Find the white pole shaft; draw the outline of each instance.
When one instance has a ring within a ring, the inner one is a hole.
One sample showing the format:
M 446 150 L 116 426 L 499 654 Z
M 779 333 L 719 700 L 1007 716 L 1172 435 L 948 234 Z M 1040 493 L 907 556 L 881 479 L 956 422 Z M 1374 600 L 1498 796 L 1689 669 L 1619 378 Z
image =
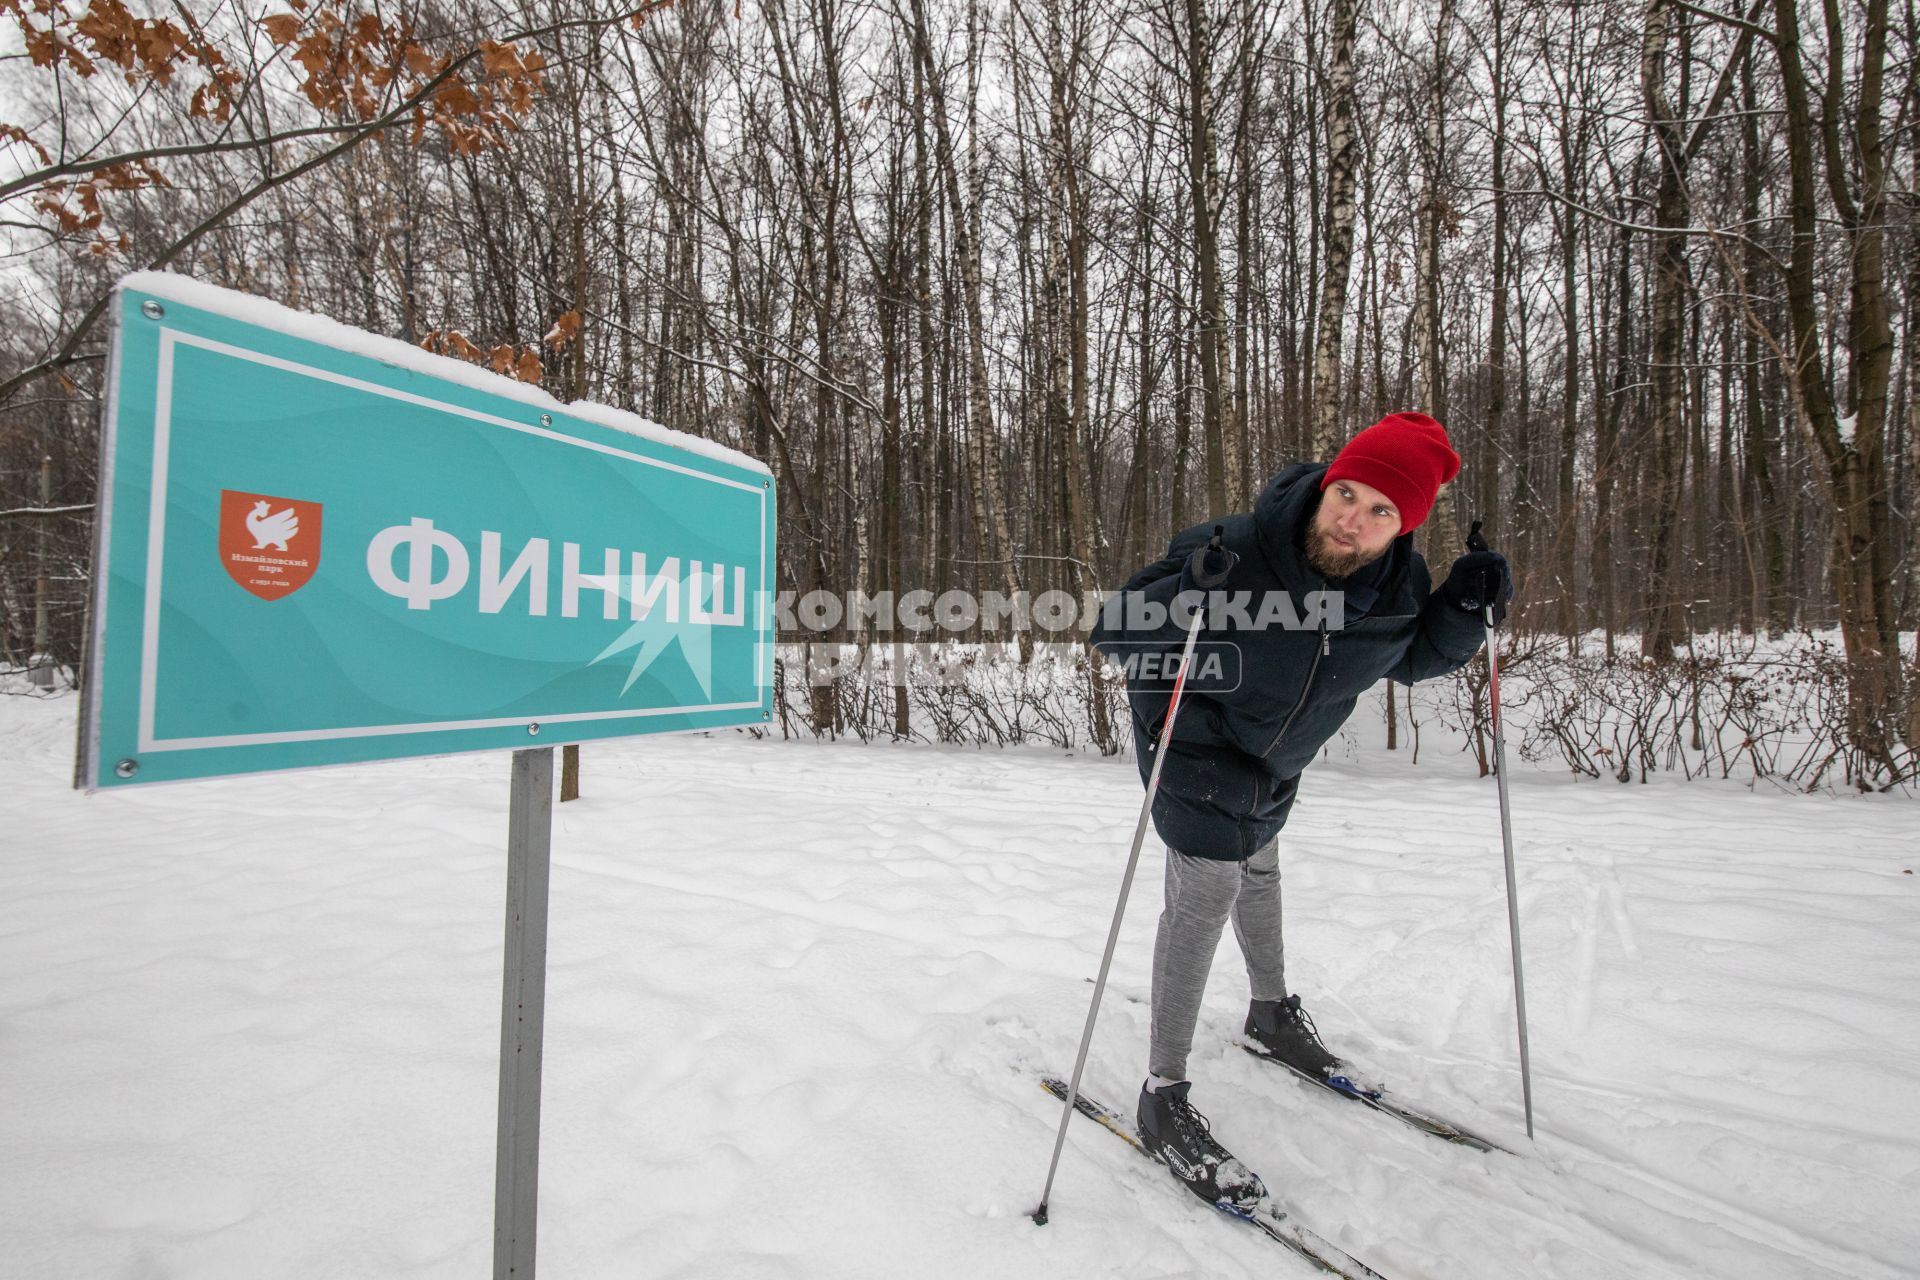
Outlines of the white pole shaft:
M 1502 832 L 1516 1013 L 1526 1126 L 1529 1139 L 1534 1137 L 1528 1035 L 1518 901 L 1502 718 L 1500 711 L 1497 633 L 1492 609 L 1488 608 L 1485 614 L 1495 766 Z
M 1201 628 L 1202 610 L 1195 608 L 1192 618 L 1137 824 L 1067 1092 L 1039 1208 L 1032 1215 L 1037 1224 L 1046 1224 L 1051 1191 L 1078 1091 L 1142 845 L 1150 820 L 1151 810 L 1196 641 Z

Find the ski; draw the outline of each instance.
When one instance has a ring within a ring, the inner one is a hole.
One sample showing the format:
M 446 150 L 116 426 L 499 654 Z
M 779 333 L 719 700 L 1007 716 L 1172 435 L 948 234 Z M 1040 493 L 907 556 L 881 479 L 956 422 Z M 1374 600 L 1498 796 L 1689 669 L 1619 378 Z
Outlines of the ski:
M 1483 1152 L 1498 1152 L 1513 1155 L 1511 1150 L 1450 1121 L 1398 1100 L 1385 1091 L 1365 1088 L 1342 1076 L 1325 1079 L 1317 1079 L 1277 1059 L 1258 1046 L 1236 1039 L 1241 1048 L 1256 1057 L 1286 1069 L 1303 1082 L 1364 1105 L 1414 1129 L 1451 1143 Z M 1115 992 L 1130 1004 L 1143 1006 L 1147 1003 L 1140 996 L 1127 992 Z
M 1380 1274 L 1297 1222 L 1269 1196 L 1250 1208 L 1222 1200 L 1212 1206 L 1226 1216 L 1251 1225 L 1272 1240 L 1317 1266 L 1324 1272 L 1350 1280 L 1385 1280 Z M 1074 1109 L 1124 1141 L 1143 1158 L 1158 1163 L 1123 1116 L 1081 1092 L 1074 1097 Z M 1064 1100 L 1068 1094 L 1067 1082 L 1047 1076 L 1041 1084 L 1056 1099 Z
M 1316 1078 L 1274 1057 L 1258 1046 L 1242 1042 L 1241 1047 L 1249 1054 L 1287 1070 L 1303 1082 L 1359 1103 L 1401 1122 L 1416 1130 L 1455 1144 L 1484 1152 L 1498 1151 L 1513 1155 L 1510 1150 L 1448 1121 L 1394 1099 L 1383 1091 L 1361 1087 L 1344 1076 Z

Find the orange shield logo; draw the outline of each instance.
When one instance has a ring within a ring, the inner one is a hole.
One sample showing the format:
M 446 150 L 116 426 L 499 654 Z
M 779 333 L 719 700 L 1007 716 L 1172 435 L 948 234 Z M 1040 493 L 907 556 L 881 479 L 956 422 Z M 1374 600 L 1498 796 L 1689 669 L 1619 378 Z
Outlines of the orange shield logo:
M 244 589 L 262 599 L 275 600 L 291 594 L 311 580 L 320 559 L 322 506 L 314 502 L 222 489 L 218 542 L 220 561 L 230 576 Z

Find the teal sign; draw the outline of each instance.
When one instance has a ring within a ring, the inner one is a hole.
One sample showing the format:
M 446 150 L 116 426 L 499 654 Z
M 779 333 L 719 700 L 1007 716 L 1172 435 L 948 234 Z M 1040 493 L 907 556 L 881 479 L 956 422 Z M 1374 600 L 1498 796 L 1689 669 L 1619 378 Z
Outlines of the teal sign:
M 761 723 L 770 717 L 775 510 L 770 473 L 749 457 L 594 405 L 563 406 L 533 389 L 409 347 L 176 276 L 129 276 L 116 293 L 110 386 L 103 432 L 98 557 L 79 784 L 94 788 L 430 754 L 539 746 L 617 736 Z

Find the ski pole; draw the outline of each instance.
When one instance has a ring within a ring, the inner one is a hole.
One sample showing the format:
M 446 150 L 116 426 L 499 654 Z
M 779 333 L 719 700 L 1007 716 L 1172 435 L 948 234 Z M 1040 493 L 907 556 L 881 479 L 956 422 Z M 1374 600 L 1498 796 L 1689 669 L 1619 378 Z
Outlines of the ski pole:
M 1196 606 L 1193 613 L 1137 824 L 1071 1077 L 1039 1207 L 1030 1216 L 1037 1225 L 1047 1225 L 1050 1195 L 1083 1072 L 1143 841 L 1150 821 L 1151 809 L 1202 620 L 1203 608 Z M 1222 550 L 1224 527 L 1216 525 L 1208 553 Z
M 1507 900 L 1525 1119 L 1529 1140 L 1534 1136 L 1528 1039 L 1518 902 L 1499 690 L 1499 664 L 1497 654 L 1497 627 L 1493 601 L 1487 601 L 1484 613 L 1496 779 L 1503 840 Z M 1469 551 L 1484 551 L 1490 549 L 1481 531 L 1482 522 L 1477 520 L 1472 523 L 1467 542 Z

